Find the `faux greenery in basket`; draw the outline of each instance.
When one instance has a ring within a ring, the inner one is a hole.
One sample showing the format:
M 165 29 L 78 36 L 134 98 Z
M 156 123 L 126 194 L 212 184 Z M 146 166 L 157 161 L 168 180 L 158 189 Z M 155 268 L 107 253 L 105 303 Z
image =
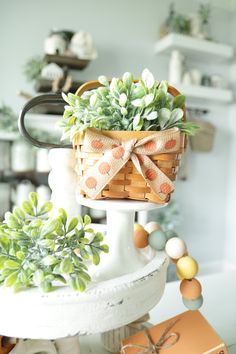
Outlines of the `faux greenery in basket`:
M 76 134 L 88 128 L 95 128 L 99 130 L 116 130 L 120 131 L 125 130 L 134 131 L 147 130 L 156 131 L 165 130 L 170 128 L 177 127 L 183 132 L 189 135 L 194 134 L 197 127 L 194 123 L 184 121 L 184 110 L 185 98 L 182 94 L 174 97 L 168 93 L 168 83 L 165 81 L 158 82 L 149 70 L 145 69 L 142 73 L 140 81 L 135 82 L 132 74 L 128 72 L 124 73 L 122 79 L 114 78 L 110 81 L 104 76 L 100 76 L 98 79 L 102 86 L 96 89 L 84 92 L 81 97 L 70 93 L 67 95 L 63 94 L 63 98 L 67 103 L 63 117 L 58 124 L 63 128 L 63 134 L 62 139 L 73 138 Z
M 4 285 L 8 287 L 13 287 L 15 291 L 37 286 L 45 292 L 51 291 L 53 289 L 55 282 L 61 282 L 67 284 L 74 290 L 84 291 L 91 279 L 88 273 L 87 262 L 92 261 L 96 266 L 100 261 L 100 252 L 109 252 L 108 245 L 102 244 L 103 238 L 103 234 L 99 232 L 95 232 L 90 226 L 91 218 L 87 215 L 83 218 L 80 216 L 68 221 L 66 213 L 64 209 L 59 209 L 58 217 L 53 218 L 48 215 L 52 208 L 52 204 L 48 202 L 40 206 L 37 194 L 33 192 L 29 195 L 29 200 L 24 202 L 21 208 L 15 207 L 12 213 L 7 211 L 4 222 L 0 223 L 0 284 Z

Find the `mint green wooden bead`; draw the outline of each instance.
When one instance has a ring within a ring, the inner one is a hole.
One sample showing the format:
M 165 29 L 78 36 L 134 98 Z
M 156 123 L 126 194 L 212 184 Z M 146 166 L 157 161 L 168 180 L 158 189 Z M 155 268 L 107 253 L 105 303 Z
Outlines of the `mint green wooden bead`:
M 167 238 L 168 241 L 170 238 L 176 237 L 179 237 L 177 233 L 175 231 L 171 230 L 167 230 L 166 232 L 165 230 L 165 234 Z
M 148 240 L 150 247 L 158 251 L 160 251 L 164 250 L 167 240 L 165 233 L 161 230 L 157 230 L 150 233 Z
M 203 302 L 203 297 L 201 294 L 197 299 L 193 300 L 190 300 L 183 297 L 183 299 L 182 297 L 183 303 L 187 309 L 192 310 L 192 311 L 197 310 L 202 306 Z

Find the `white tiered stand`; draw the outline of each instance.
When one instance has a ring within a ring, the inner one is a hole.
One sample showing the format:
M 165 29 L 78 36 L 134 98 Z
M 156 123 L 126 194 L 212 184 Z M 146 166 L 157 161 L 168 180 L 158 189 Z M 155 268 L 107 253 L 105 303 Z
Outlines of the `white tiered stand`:
M 135 212 L 143 210 L 147 211 L 160 207 L 155 204 L 143 202 L 129 201 L 93 201 L 77 196 L 77 203 L 93 208 L 107 210 L 107 231 L 105 241 L 110 246 L 110 253 L 101 255 L 101 263 L 97 266 L 90 266 L 89 271 L 93 278 L 93 282 L 84 293 L 78 293 L 64 286 L 58 287 L 55 291 L 45 294 L 36 288 L 21 292 L 15 293 L 4 287 L 0 288 L 0 334 L 19 338 L 42 339 L 66 339 L 59 341 L 61 347 L 60 354 L 74 354 L 107 353 L 97 347 L 91 348 L 91 336 L 87 349 L 79 348 L 78 344 L 72 345 L 70 351 L 66 345 L 68 336 L 72 341 L 78 342 L 78 335 L 92 335 L 118 328 L 138 319 L 154 307 L 162 297 L 166 281 L 166 272 L 169 261 L 164 252 L 155 253 L 148 248 L 140 252 L 134 246 L 132 238 Z M 51 176 L 50 183 L 53 194 L 58 181 Z M 74 165 L 68 163 L 64 164 L 70 168 Z M 69 158 L 74 158 L 68 153 Z M 23 350 L 20 354 L 26 354 Z M 56 154 L 52 150 L 51 154 Z

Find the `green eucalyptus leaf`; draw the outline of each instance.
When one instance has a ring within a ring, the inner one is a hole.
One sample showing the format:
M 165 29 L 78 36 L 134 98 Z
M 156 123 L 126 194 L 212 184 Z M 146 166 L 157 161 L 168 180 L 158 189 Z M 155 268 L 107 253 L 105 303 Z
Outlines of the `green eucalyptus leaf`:
M 91 217 L 89 215 L 85 215 L 84 218 L 84 225 L 86 226 L 90 224 L 91 222 Z
M 50 292 L 52 289 L 52 283 L 49 281 L 45 281 L 47 280 L 43 281 L 44 282 L 40 283 L 40 287 L 43 292 Z
M 18 207 L 14 207 L 13 210 L 13 215 L 17 218 L 21 220 L 25 220 L 25 213 Z
M 4 268 L 9 269 L 19 269 L 20 265 L 21 264 L 13 260 L 6 260 L 4 263 Z
M 45 277 L 44 272 L 40 269 L 36 270 L 36 271 L 33 276 L 33 281 L 36 286 L 38 286 L 44 281 Z
M 148 69 L 144 69 L 142 73 L 142 79 L 145 85 L 148 89 L 150 89 L 154 86 L 155 82 L 154 76 L 153 75 Z
M 52 210 L 53 206 L 51 202 L 47 201 L 49 202 L 44 203 L 41 207 L 39 211 L 39 215 L 43 215 L 48 213 Z
M 41 231 L 41 236 L 45 236 L 45 235 L 53 233 L 56 229 L 57 229 L 58 225 L 59 224 L 57 219 L 52 219 L 54 220 L 51 220 L 47 222 L 42 226 Z
M 34 213 L 34 209 L 32 204 L 30 204 L 32 203 L 28 201 L 24 201 L 22 204 L 22 208 L 25 213 L 32 216 L 36 215 Z
M 12 272 L 10 275 L 9 274 L 5 280 L 5 283 L 4 283 L 6 287 L 10 287 L 14 285 L 16 283 L 18 276 L 18 271 L 14 271 L 16 272 Z
M 182 109 L 180 108 L 175 108 L 171 113 L 170 120 L 171 124 L 175 123 L 183 118 L 184 113 Z
M 68 227 L 67 232 L 70 232 L 76 228 L 78 224 L 78 219 L 79 218 L 76 217 L 72 218 L 70 222 Z
M 36 192 L 31 192 L 29 195 L 29 199 L 33 206 L 36 208 L 38 204 L 38 196 Z
M 168 82 L 166 81 L 161 81 L 159 87 L 158 86 L 159 90 L 160 90 L 164 92 L 166 95 L 168 91 Z
M 180 95 L 174 97 L 173 104 L 173 109 L 176 108 L 183 108 L 185 104 L 185 100 L 186 100 L 185 96 L 180 94 Z
M 101 249 L 104 253 L 109 253 L 109 246 L 104 244 L 105 245 L 101 245 L 100 247 Z
M 60 268 L 62 273 L 68 274 L 73 272 L 74 270 L 74 269 L 72 261 L 68 258 L 64 259 L 61 263 Z
M 171 112 L 170 110 L 166 108 L 162 108 L 161 110 L 160 108 L 159 115 L 159 120 L 161 129 L 164 129 L 165 125 L 169 122 L 171 116 Z
M 82 292 L 86 290 L 86 284 L 83 279 L 81 279 L 78 275 L 76 278 L 76 286 L 79 291 Z
M 51 255 L 49 255 L 45 257 L 42 259 L 42 264 L 46 266 L 49 266 L 54 265 L 58 262 L 57 258 Z
M 13 229 L 17 229 L 21 227 L 21 223 L 18 221 L 17 217 L 15 217 L 12 213 L 8 212 L 5 215 L 5 220 L 8 227 Z
M 62 208 L 60 208 L 59 211 L 59 216 L 63 224 L 65 225 L 67 221 L 67 216 L 68 218 L 66 211 Z
M 122 79 L 122 80 L 124 84 L 127 88 L 130 88 L 132 84 L 134 79 L 132 74 L 129 72 L 127 72 L 123 74 Z

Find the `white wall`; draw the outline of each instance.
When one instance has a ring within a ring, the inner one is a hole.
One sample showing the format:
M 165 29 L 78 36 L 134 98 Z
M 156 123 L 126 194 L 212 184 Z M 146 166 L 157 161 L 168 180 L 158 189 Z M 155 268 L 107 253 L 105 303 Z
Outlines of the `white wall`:
M 31 84 L 26 83 L 22 71 L 23 64 L 32 56 L 42 54 L 44 39 L 52 27 L 77 30 L 82 29 L 90 31 L 94 38 L 99 54 L 98 59 L 89 65 L 90 66 L 78 75 L 83 80 L 93 79 L 102 74 L 118 76 L 128 69 L 138 76 L 143 68 L 148 67 L 160 79 L 167 78 L 168 58 L 154 55 L 153 50 L 153 44 L 158 38 L 159 26 L 166 16 L 170 0 L 165 1 L 157 0 L 117 0 L 69 0 L 65 1 L 51 0 L 34 1 L 30 0 L 1 0 L 0 19 L 0 99 L 18 111 L 23 104 L 23 100 L 15 95 L 18 89 L 33 92 Z M 219 260 L 223 258 L 225 248 L 224 241 L 226 230 L 225 216 L 226 202 L 226 186 L 228 179 L 229 157 L 228 107 L 222 107 L 215 105 L 211 109 L 208 119 L 215 123 L 217 132 L 214 150 L 210 154 L 196 153 L 190 153 L 189 160 L 189 174 L 187 182 L 178 182 L 175 197 L 179 201 L 184 221 L 180 227 L 180 232 L 187 241 L 191 253 L 202 262 Z M 212 11 L 212 36 L 218 40 L 227 43 L 231 41 L 231 31 L 233 12 L 231 12 L 230 1 L 211 0 L 212 4 L 217 5 Z M 213 60 L 202 64 L 194 63 L 207 73 L 222 72 L 228 76 L 228 66 L 218 67 Z M 175 2 L 177 10 L 188 13 L 193 12 L 197 7 L 198 1 L 180 0 Z

